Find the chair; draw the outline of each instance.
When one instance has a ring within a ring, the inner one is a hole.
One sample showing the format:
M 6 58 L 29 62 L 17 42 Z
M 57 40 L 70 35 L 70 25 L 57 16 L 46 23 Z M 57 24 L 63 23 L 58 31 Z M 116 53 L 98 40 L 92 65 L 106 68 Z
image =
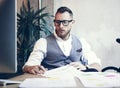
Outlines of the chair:
M 116 42 L 120 43 L 120 38 L 118 38 L 117 37 Z
M 114 66 L 109 66 L 105 67 L 101 70 L 102 72 L 109 71 L 115 71 L 120 73 L 120 66 L 119 68 Z M 120 44 L 120 38 L 116 38 L 116 42 Z

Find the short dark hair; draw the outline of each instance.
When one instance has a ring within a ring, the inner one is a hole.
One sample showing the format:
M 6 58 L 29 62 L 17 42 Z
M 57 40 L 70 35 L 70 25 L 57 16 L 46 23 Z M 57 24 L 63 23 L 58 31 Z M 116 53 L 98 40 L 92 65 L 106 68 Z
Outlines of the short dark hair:
M 59 9 L 58 7 L 56 14 L 59 13 L 69 12 L 67 13 L 71 14 L 69 15 L 73 17 L 73 12 L 71 11 L 72 10 L 67 7 L 60 7 Z

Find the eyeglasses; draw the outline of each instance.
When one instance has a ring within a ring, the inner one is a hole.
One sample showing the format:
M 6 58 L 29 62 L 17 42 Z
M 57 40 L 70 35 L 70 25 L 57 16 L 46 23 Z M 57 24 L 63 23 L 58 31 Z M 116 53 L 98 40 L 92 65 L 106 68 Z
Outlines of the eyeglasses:
M 64 26 L 68 26 L 70 22 L 74 21 L 72 20 L 54 20 L 55 25 L 59 26 L 62 22 L 63 27 Z

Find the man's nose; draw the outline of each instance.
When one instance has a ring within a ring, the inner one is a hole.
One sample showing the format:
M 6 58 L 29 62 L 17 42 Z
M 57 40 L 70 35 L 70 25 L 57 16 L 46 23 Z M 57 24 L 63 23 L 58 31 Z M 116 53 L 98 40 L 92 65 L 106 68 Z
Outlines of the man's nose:
M 62 28 L 64 25 L 63 26 L 62 21 L 59 26 L 60 27 Z

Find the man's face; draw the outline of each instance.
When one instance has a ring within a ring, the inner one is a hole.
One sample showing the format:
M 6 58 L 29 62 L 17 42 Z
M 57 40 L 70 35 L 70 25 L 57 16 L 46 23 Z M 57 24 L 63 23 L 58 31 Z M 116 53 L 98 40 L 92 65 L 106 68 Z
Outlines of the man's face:
M 57 35 L 58 36 L 63 39 L 68 39 L 68 38 L 70 34 L 70 32 L 73 22 L 74 24 L 73 19 L 68 12 L 63 12 L 65 13 L 57 13 L 55 16 L 54 24 L 55 26 L 55 31 Z

